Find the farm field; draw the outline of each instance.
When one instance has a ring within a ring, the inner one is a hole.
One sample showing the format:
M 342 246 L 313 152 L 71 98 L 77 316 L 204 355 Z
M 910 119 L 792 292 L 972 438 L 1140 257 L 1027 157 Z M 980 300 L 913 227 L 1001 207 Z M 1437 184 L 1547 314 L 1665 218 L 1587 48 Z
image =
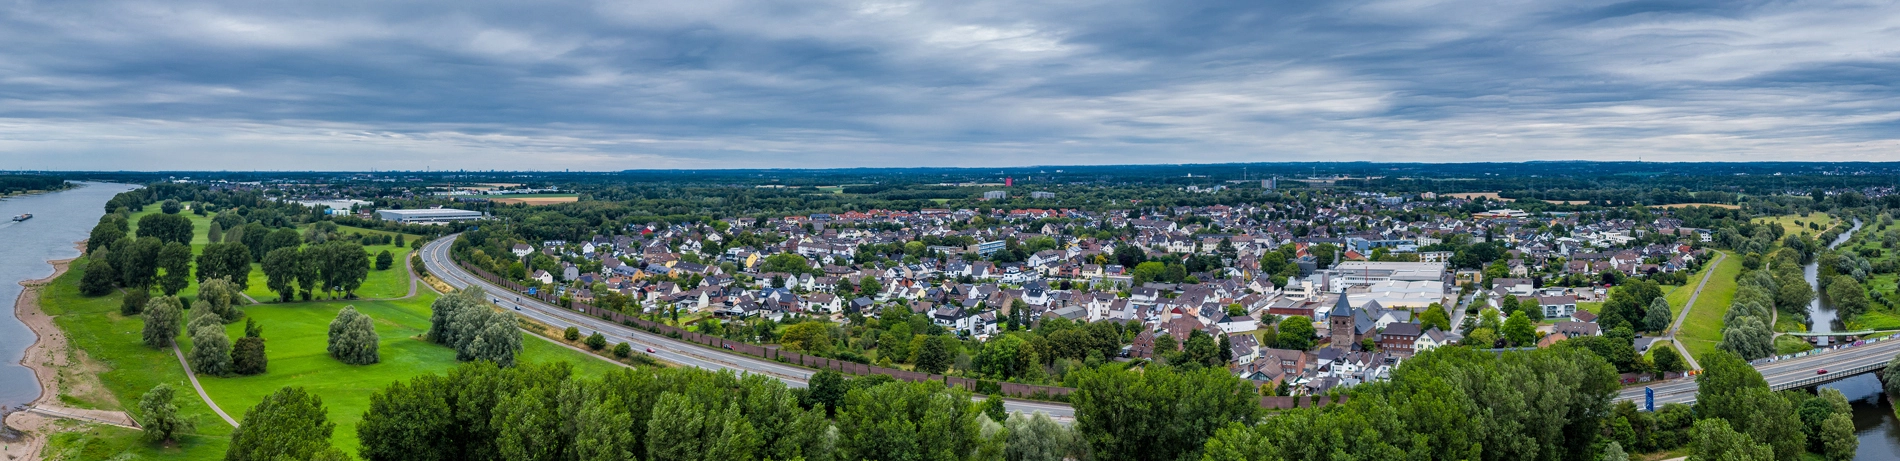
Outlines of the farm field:
M 547 205 L 561 203 L 571 203 L 579 201 L 579 196 L 572 194 L 523 194 L 519 195 L 509 195 L 502 198 L 490 198 L 490 202 L 506 204 L 525 204 L 531 206 Z

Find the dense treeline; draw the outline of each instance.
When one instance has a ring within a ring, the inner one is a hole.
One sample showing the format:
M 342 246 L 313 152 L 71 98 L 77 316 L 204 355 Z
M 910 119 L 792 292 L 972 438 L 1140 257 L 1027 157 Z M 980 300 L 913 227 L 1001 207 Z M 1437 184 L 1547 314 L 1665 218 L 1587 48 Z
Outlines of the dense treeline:
M 47 191 L 65 187 L 65 179 L 57 177 L 30 175 L 0 175 L 0 195 L 34 191 Z
M 832 371 L 814 375 L 807 389 L 792 389 L 770 377 L 688 369 L 617 370 L 599 378 L 576 377 L 565 364 L 500 367 L 485 361 L 465 365 L 444 376 L 429 375 L 394 384 L 375 394 L 358 430 L 364 460 L 518 459 L 531 460 L 922 459 L 945 460 L 1040 459 L 1248 459 L 1356 459 L 1593 460 L 1608 438 L 1641 448 L 1637 435 L 1680 446 L 1688 438 L 1653 436 L 1658 425 L 1613 411 L 1609 402 L 1617 387 L 1614 369 L 1582 348 L 1560 348 L 1499 354 L 1464 348 L 1444 348 L 1425 353 L 1401 366 L 1391 382 L 1363 385 L 1345 405 L 1321 409 L 1297 409 L 1262 418 L 1253 386 L 1217 368 L 1149 366 L 1144 370 L 1105 368 L 1079 372 L 1080 387 L 1073 399 L 1078 418 L 1072 430 L 1033 417 L 1007 417 L 995 401 L 972 401 L 967 392 L 937 383 L 901 383 L 879 376 L 846 380 Z
M 1527 352 L 1494 353 L 1468 348 L 1438 348 L 1408 360 L 1395 371 L 1390 382 L 1364 384 L 1354 390 L 1352 399 L 1341 408 L 1289 410 L 1255 424 L 1233 423 L 1222 429 L 1206 443 L 1206 460 L 1383 460 L 1406 459 L 1531 460 L 1594 460 L 1601 450 L 1598 442 L 1611 399 L 1618 388 L 1615 370 L 1593 354 L 1570 346 Z

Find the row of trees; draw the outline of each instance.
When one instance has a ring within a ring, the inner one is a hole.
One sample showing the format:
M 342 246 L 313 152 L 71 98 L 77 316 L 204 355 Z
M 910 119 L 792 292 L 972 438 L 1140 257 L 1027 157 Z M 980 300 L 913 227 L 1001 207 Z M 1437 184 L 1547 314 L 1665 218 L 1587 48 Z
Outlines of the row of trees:
M 1772 324 L 1779 294 L 1784 289 L 1775 279 L 1770 270 L 1755 270 L 1742 273 L 1737 280 L 1738 289 L 1723 320 L 1722 340 L 1717 347 L 1722 350 L 1734 353 L 1746 360 L 1752 360 L 1772 356 L 1776 354 Z
M 834 372 L 821 372 L 807 389 L 792 389 L 770 377 L 688 369 L 615 370 L 596 379 L 576 377 L 566 364 L 499 367 L 483 362 L 461 366 L 445 376 L 429 375 L 394 384 L 372 396 L 371 404 L 358 428 L 363 460 L 699 460 L 800 459 L 809 461 L 873 459 L 914 460 L 1009 460 L 1050 461 L 1082 458 L 1087 448 L 1074 433 L 1044 416 L 1004 416 L 1000 399 L 974 403 L 967 392 L 932 383 L 902 383 L 880 376 L 847 380 Z
M 281 301 L 289 301 L 297 298 L 300 293 L 303 300 L 310 300 L 318 290 L 333 296 L 339 291 L 347 298 L 353 298 L 355 290 L 361 287 L 371 270 L 369 255 L 359 243 L 347 241 L 335 240 L 321 244 L 302 247 L 291 246 L 276 249 L 264 256 L 261 266 L 266 276 L 266 286 L 278 294 Z M 387 269 L 388 263 L 381 266 Z

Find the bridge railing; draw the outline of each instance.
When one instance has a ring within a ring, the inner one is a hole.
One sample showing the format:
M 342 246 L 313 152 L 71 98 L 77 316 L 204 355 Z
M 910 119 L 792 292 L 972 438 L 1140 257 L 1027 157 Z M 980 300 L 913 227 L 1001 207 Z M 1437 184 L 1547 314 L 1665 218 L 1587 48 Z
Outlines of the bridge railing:
M 1751 365 L 1759 366 L 1786 360 L 1826 354 L 1890 340 L 1900 339 L 1900 333 L 1894 333 L 1886 336 L 1871 338 L 1854 342 L 1792 354 L 1783 355 L 1755 360 L 1750 362 Z

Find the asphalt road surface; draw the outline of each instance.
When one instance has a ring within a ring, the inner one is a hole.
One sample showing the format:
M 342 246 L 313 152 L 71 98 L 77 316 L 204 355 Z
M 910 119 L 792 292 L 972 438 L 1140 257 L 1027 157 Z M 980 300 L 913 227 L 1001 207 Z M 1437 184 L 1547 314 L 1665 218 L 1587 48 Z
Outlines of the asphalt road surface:
M 627 342 L 638 354 L 652 348 L 651 356 L 666 362 L 712 370 L 722 370 L 771 376 L 795 387 L 804 387 L 814 370 L 749 356 L 722 351 L 601 320 L 585 314 L 541 302 L 537 299 L 517 295 L 471 274 L 451 262 L 449 250 L 456 234 L 427 243 L 419 253 L 428 271 L 448 284 L 457 288 L 475 286 L 485 290 L 490 301 L 517 314 L 556 328 L 576 327 L 586 336 L 598 331 L 611 342 Z M 1006 399 L 1005 406 L 1011 412 L 1043 413 L 1063 422 L 1074 420 L 1073 407 L 1059 403 L 1012 400 Z
M 1771 386 L 1789 383 L 1821 374 L 1820 370 L 1844 370 L 1864 365 L 1886 363 L 1900 353 L 1900 340 L 1888 340 L 1816 355 L 1763 364 L 1756 367 Z M 1652 383 L 1648 386 L 1655 389 L 1657 407 L 1667 403 L 1694 403 L 1698 387 L 1693 379 L 1684 379 Z M 1628 400 L 1642 405 L 1644 394 L 1642 386 L 1623 389 L 1615 399 L 1619 401 Z

